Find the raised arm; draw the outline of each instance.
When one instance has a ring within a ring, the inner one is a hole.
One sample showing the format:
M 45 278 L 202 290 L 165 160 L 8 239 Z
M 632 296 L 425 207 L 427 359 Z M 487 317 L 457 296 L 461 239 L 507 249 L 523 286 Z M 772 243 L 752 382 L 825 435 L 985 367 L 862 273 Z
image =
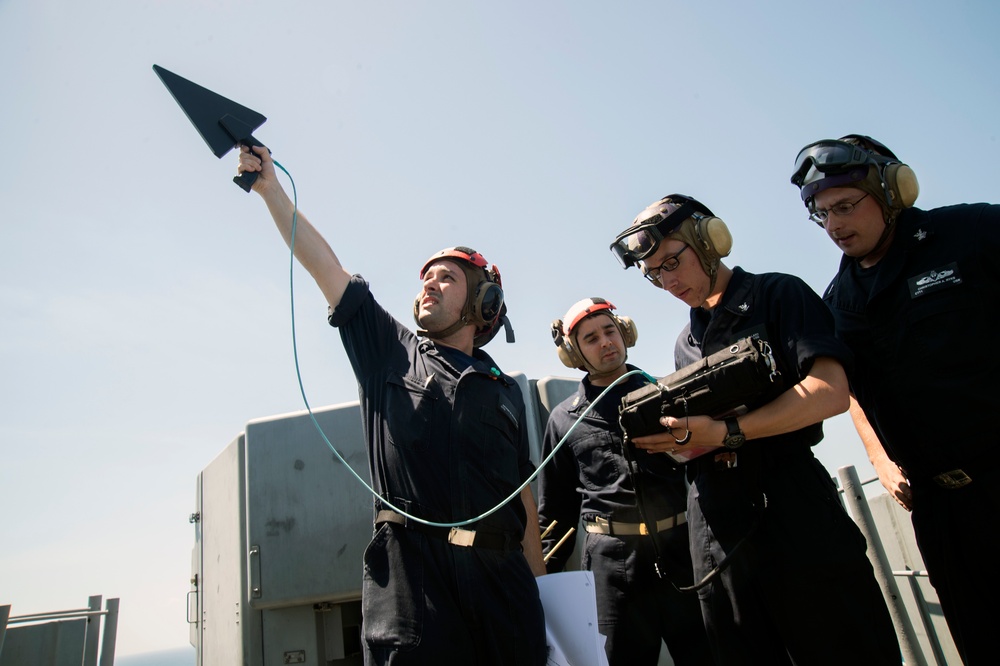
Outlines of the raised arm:
M 338 305 L 352 275 L 344 269 L 331 247 L 300 211 L 295 211 L 293 203 L 277 180 L 273 161 L 268 150 L 258 146 L 251 149 L 246 146 L 240 146 L 239 172 L 260 172 L 251 189 L 262 197 L 267 206 L 278 229 L 287 245 L 291 246 L 292 221 L 295 213 L 295 241 L 294 256 L 311 275 L 324 295 L 329 305 L 334 308 Z

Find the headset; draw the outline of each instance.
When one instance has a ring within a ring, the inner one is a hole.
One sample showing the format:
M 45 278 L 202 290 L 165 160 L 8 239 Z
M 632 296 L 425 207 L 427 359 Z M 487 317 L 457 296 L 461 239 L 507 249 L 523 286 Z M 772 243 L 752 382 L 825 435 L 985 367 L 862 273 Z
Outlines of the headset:
M 719 218 L 713 215 L 705 215 L 695 212 L 692 216 L 696 222 L 694 226 L 695 235 L 702 247 L 706 250 L 715 254 L 720 258 L 728 256 L 732 249 L 733 241 L 732 236 L 726 224 Z
M 865 135 L 849 134 L 837 140 L 821 140 L 805 146 L 797 156 L 791 182 L 800 188 L 800 195 L 807 207 L 812 208 L 815 195 L 821 191 L 833 187 L 848 186 L 866 178 L 869 167 L 874 166 L 878 172 L 888 208 L 909 208 L 913 206 L 919 193 L 919 186 L 915 172 L 883 144 Z M 807 178 L 813 170 L 822 174 L 823 178 L 815 178 L 806 184 Z
M 481 347 L 494 337 L 497 331 L 498 322 L 505 319 L 506 309 L 500 273 L 496 265 L 490 267 L 486 259 L 477 251 L 464 246 L 455 246 L 440 251 L 427 260 L 419 272 L 419 277 L 422 281 L 428 268 L 437 261 L 444 259 L 453 259 L 461 267 L 467 278 L 467 299 L 460 318 L 455 324 L 442 331 L 431 334 L 421 330 L 417 332 L 430 337 L 446 337 L 468 324 L 473 324 L 476 329 L 474 347 Z M 418 320 L 420 295 L 414 300 L 413 309 L 414 319 Z M 508 341 L 513 336 L 509 332 Z
M 573 331 L 579 323 L 589 316 L 599 312 L 604 312 L 614 323 L 621 335 L 626 348 L 630 348 L 635 345 L 637 338 L 637 328 L 631 318 L 614 314 L 615 306 L 604 298 L 592 297 L 580 301 L 572 306 L 565 316 L 567 323 L 560 319 L 554 320 L 551 325 L 551 332 L 559 359 L 566 367 L 587 370 L 588 364 L 573 342 Z
M 695 239 L 699 245 L 698 251 L 713 254 L 720 258 L 728 256 L 732 249 L 732 236 L 725 223 L 706 206 L 695 199 L 682 194 L 671 194 L 650 205 L 635 218 L 630 226 L 617 235 L 610 248 L 625 269 L 635 265 L 656 252 L 662 240 L 676 231 L 685 220 L 693 217 Z

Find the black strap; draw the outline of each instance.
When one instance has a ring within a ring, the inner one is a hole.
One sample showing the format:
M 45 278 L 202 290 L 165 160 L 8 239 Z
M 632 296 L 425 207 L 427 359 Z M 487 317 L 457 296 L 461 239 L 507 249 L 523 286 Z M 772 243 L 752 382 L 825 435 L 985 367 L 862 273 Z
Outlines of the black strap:
M 626 462 L 627 473 L 633 485 L 636 499 L 636 506 L 641 522 L 646 525 L 647 532 L 651 535 L 651 542 L 654 558 L 654 568 L 659 578 L 668 578 L 666 572 L 666 564 L 658 545 L 657 533 L 655 521 L 651 522 L 648 518 L 643 499 L 644 492 L 642 487 L 641 472 L 631 454 L 631 445 L 626 433 L 621 444 Z M 671 583 L 676 588 L 671 579 Z
M 758 515 L 747 532 L 735 545 L 729 552 L 716 566 L 697 583 L 691 586 L 677 588 L 680 592 L 685 593 L 696 592 L 710 583 L 727 568 L 740 548 L 755 532 L 763 518 L 763 513 L 766 508 L 767 500 L 766 495 L 762 495 L 762 503 Z
M 678 588 L 680 592 L 688 593 L 696 592 L 710 583 L 728 567 L 741 548 L 754 534 L 763 520 L 767 508 L 768 498 L 759 485 L 751 485 L 752 480 L 762 478 L 764 466 L 762 459 L 763 451 L 752 446 L 743 446 L 739 451 L 721 450 L 724 455 L 737 456 L 737 460 L 742 463 L 742 470 L 735 482 L 743 483 L 747 496 L 759 496 L 758 510 L 749 528 L 716 566 L 698 582 L 691 586 Z M 693 483 L 699 474 L 720 472 L 727 473 L 721 461 L 716 461 L 713 455 L 704 455 L 687 463 L 689 482 Z
M 388 510 L 379 510 L 376 516 L 375 524 L 390 523 L 397 524 L 434 538 L 448 541 L 451 528 L 446 527 L 429 525 L 413 520 L 409 520 L 404 516 L 396 512 Z M 519 550 L 521 547 L 520 542 L 503 533 L 490 533 L 476 529 L 472 547 L 503 551 Z

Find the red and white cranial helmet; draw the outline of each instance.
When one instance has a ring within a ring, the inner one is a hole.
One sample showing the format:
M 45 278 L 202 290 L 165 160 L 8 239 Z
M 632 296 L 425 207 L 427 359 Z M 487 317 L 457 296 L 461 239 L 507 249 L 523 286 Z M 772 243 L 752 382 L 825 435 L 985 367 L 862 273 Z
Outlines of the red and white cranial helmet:
M 464 246 L 456 246 L 441 250 L 428 259 L 418 273 L 421 280 L 432 263 L 443 260 L 451 260 L 461 267 L 467 278 L 467 298 L 459 320 L 443 331 L 431 332 L 419 330 L 420 334 L 435 338 L 447 337 L 466 325 L 471 324 L 477 326 L 473 346 L 480 347 L 493 340 L 501 325 L 506 329 L 508 342 L 514 342 L 513 333 L 506 316 L 507 312 L 499 269 L 495 265 L 491 266 L 479 252 Z M 414 303 L 414 319 L 418 318 L 419 298 Z

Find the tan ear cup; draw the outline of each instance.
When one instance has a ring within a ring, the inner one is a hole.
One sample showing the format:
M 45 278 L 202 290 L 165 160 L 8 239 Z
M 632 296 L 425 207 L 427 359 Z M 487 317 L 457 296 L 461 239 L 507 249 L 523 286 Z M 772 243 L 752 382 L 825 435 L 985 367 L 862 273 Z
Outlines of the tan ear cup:
M 562 345 L 557 348 L 557 354 L 561 362 L 568 368 L 579 368 L 582 364 L 582 360 L 576 362 L 577 354 L 571 345 Z
M 915 173 L 908 165 L 897 163 L 886 166 L 885 179 L 894 200 L 891 205 L 909 208 L 913 206 L 919 194 L 919 185 Z
M 616 321 L 624 342 L 626 348 L 630 348 L 634 346 L 637 340 L 637 329 L 635 324 L 632 319 L 626 316 L 615 316 Z
M 557 354 L 561 362 L 568 368 L 578 368 L 584 365 L 583 360 L 573 346 L 571 341 L 566 338 L 563 334 L 563 323 L 561 319 L 552 321 L 551 330 L 553 341 L 557 348 Z
M 720 258 L 728 256 L 731 252 L 733 241 L 731 234 L 726 225 L 720 218 L 714 217 L 708 217 L 701 220 L 699 224 L 701 229 L 700 235 L 705 242 L 711 246 L 707 249 L 713 250 Z

